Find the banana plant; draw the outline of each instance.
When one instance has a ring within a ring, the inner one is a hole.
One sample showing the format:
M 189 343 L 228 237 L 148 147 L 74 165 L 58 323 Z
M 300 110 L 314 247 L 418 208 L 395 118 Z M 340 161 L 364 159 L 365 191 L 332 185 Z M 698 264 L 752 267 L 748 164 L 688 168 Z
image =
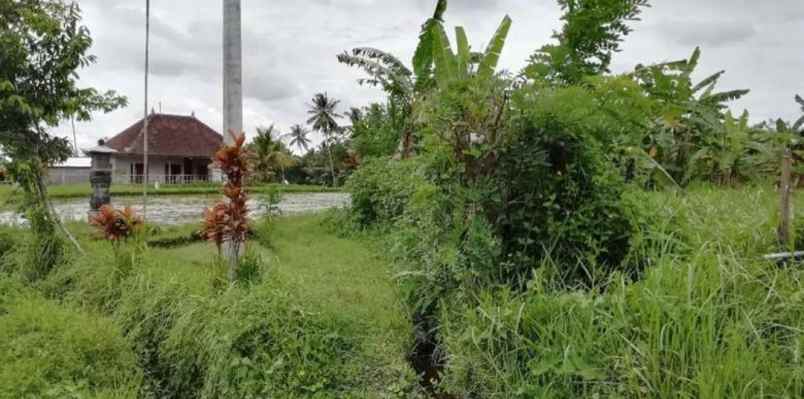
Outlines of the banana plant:
M 457 79 L 465 79 L 475 75 L 482 80 L 490 80 L 494 75 L 512 23 L 510 16 L 504 17 L 486 49 L 483 53 L 473 53 L 464 28 L 459 26 L 455 28 L 457 48 L 454 52 L 444 26 L 443 15 L 447 7 L 447 0 L 439 0 L 434 16 L 426 21 L 422 28 L 419 43 L 413 59 L 414 73 L 416 77 L 417 87 L 423 88 L 442 87 Z
M 738 99 L 747 94 L 749 90 L 716 91 L 717 84 L 725 71 L 720 71 L 696 83 L 692 82 L 692 75 L 698 66 L 701 55 L 701 48 L 696 48 L 688 59 L 648 66 L 638 66 L 630 76 L 638 82 L 658 106 L 655 110 L 653 127 L 644 141 L 649 146 L 648 151 L 657 154 L 656 160 L 680 182 L 686 183 L 691 172 L 688 168 L 696 162 L 691 162 L 697 151 L 713 140 L 710 136 L 717 136 L 717 132 L 722 130 L 728 102 Z

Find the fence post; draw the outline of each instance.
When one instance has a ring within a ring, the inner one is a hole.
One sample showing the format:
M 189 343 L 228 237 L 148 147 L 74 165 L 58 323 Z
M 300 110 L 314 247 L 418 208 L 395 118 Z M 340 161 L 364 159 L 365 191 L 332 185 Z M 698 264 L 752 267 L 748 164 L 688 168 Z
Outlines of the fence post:
M 792 183 L 792 153 L 790 149 L 786 147 L 782 162 L 782 171 L 780 185 L 780 210 L 781 214 L 778 235 L 779 241 L 784 247 L 789 249 L 791 244 L 792 208 L 792 203 L 791 199 L 793 190 Z

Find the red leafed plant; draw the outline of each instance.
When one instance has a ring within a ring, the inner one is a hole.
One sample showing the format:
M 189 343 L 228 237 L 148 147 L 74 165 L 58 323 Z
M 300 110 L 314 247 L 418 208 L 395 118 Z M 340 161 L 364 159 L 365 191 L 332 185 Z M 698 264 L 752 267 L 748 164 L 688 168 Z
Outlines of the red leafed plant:
M 225 145 L 215 154 L 214 159 L 215 166 L 219 168 L 226 177 L 226 182 L 223 189 L 223 193 L 227 200 L 219 202 L 205 211 L 203 233 L 208 240 L 215 243 L 220 253 L 223 242 L 230 242 L 235 250 L 239 250 L 241 244 L 245 241 L 248 231 L 248 220 L 247 197 L 243 184 L 248 174 L 248 154 L 244 146 L 245 134 L 236 134 L 230 132 L 235 142 L 231 145 Z
M 104 238 L 110 241 L 115 245 L 122 241 L 125 241 L 139 231 L 143 224 L 143 219 L 136 215 L 135 211 L 130 207 L 126 207 L 122 210 L 116 209 L 109 205 L 104 205 L 99 211 L 97 215 L 90 217 L 90 224 L 96 227 L 102 233 Z

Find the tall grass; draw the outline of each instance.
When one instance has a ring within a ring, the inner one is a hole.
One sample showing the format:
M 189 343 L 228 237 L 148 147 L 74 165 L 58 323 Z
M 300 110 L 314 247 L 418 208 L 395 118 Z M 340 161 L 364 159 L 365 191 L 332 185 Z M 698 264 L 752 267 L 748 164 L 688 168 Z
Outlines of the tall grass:
M 0 398 L 137 398 L 143 375 L 137 365 L 135 356 L 116 324 L 107 317 L 72 306 L 64 306 L 45 299 L 35 292 L 6 276 L 0 276 L 0 370 Z
M 641 230 L 642 256 L 652 260 L 641 281 L 633 282 L 617 275 L 594 290 L 555 289 L 543 272 L 537 273 L 526 293 L 513 293 L 504 289 L 489 289 L 477 294 L 475 305 L 452 303 L 443 310 L 441 335 L 448 357 L 444 388 L 456 394 L 482 398 L 553 397 L 711 398 L 804 397 L 804 327 L 804 271 L 798 267 L 782 268 L 762 260 L 761 255 L 775 248 L 774 191 L 760 187 L 748 187 L 737 190 L 714 190 L 701 187 L 683 195 L 652 194 L 641 198 L 658 215 L 674 216 L 673 229 L 658 223 L 655 230 Z

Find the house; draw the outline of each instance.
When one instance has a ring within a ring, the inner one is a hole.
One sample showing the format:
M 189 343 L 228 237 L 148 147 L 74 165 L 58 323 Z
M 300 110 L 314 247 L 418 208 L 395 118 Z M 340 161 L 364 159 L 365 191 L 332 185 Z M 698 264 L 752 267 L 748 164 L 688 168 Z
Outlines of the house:
M 196 118 L 194 114 L 190 116 L 151 113 L 148 117 L 148 182 L 167 184 L 183 184 L 210 181 L 213 175 L 211 169 L 212 157 L 223 144 L 223 136 Z M 142 184 L 146 174 L 144 168 L 144 118 L 99 146 L 111 153 L 112 178 L 114 183 L 127 183 Z
M 47 184 L 66 184 L 85 183 L 89 182 L 91 163 L 91 158 L 87 157 L 71 157 L 64 162 L 48 167 L 47 178 Z

